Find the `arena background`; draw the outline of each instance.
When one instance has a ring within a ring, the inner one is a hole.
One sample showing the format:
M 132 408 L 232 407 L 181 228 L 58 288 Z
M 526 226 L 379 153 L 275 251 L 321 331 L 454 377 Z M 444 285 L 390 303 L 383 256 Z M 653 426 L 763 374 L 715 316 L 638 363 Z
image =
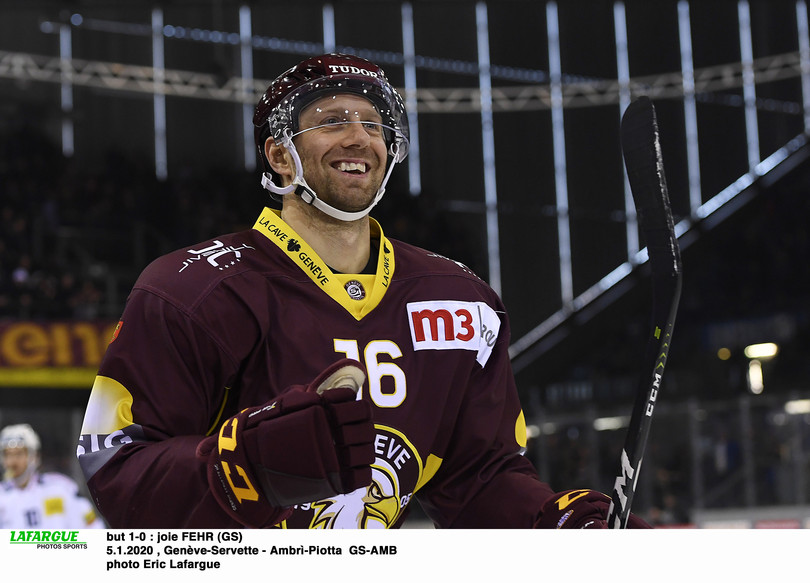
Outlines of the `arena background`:
M 427 247 L 469 265 L 500 292 L 511 315 L 513 361 L 531 435 L 528 454 L 552 487 L 612 487 L 649 325 L 649 279 L 626 187 L 618 140 L 619 116 L 631 98 L 647 93 L 657 106 L 668 182 L 683 252 L 685 288 L 634 509 L 658 526 L 808 527 L 810 420 L 808 274 L 810 48 L 805 0 L 681 2 L 661 0 L 615 2 L 449 1 L 143 2 L 5 0 L 0 12 L 0 424 L 28 421 L 41 433 L 46 467 L 79 476 L 74 456 L 83 410 L 98 361 L 136 275 L 151 259 L 169 250 L 250 225 L 268 198 L 259 184 L 250 120 L 253 104 L 271 78 L 307 55 L 333 50 L 352 52 L 379 62 L 409 101 L 414 141 L 411 156 L 395 174 L 376 215 L 389 235 Z M 746 357 L 747 345 L 775 342 L 776 356 Z

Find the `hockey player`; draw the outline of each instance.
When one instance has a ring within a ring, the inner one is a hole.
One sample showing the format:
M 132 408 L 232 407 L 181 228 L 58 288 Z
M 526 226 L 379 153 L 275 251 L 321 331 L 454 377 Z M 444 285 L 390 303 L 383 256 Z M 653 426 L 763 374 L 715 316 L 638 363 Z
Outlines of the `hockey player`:
M 0 488 L 0 529 L 58 529 L 103 528 L 104 524 L 97 516 L 91 503 L 85 498 L 80 496 L 76 482 L 62 474 L 54 472 L 39 472 L 40 456 L 40 439 L 29 423 L 6 426 L 0 433 L 0 449 L 4 470 L 4 479 Z
M 401 526 L 412 503 L 418 503 L 439 528 L 604 528 L 609 498 L 591 490 L 554 493 L 525 458 L 526 428 L 508 358 L 509 322 L 499 296 L 464 265 L 388 237 L 369 213 L 382 196 L 392 171 L 408 154 L 408 122 L 403 101 L 377 65 L 352 55 L 329 54 L 306 59 L 274 80 L 257 104 L 254 118 L 256 143 L 264 168 L 262 185 L 283 202 L 280 212 L 265 208 L 250 230 L 221 236 L 163 256 L 146 268 L 133 289 L 92 388 L 77 452 L 97 507 L 113 527 L 393 528 Z

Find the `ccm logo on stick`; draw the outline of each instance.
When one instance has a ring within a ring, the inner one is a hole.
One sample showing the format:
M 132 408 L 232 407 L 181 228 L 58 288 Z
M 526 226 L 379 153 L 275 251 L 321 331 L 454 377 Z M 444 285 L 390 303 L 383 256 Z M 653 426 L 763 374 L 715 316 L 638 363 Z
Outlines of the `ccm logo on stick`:
M 407 303 L 407 310 L 414 350 L 443 350 L 458 349 L 476 351 L 476 360 L 484 367 L 498 338 L 501 322 L 497 314 L 490 306 L 483 302 L 469 302 L 449 300 L 437 300 L 433 301 Z

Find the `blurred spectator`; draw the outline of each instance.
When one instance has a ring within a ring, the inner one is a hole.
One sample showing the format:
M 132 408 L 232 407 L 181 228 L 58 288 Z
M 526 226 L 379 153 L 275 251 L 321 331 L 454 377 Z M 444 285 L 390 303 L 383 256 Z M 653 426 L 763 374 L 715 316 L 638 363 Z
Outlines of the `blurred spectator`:
M 5 477 L 0 487 L 0 529 L 105 528 L 90 501 L 80 495 L 77 483 L 65 475 L 55 472 L 40 472 L 40 438 L 29 424 L 16 424 L 5 427 L 0 434 L 0 449 Z

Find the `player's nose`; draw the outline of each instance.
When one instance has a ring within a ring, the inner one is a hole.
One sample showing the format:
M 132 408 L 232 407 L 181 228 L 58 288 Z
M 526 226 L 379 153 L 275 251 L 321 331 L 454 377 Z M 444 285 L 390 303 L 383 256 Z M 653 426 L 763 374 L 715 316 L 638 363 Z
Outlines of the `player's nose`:
M 342 145 L 347 146 L 357 146 L 364 147 L 368 145 L 372 138 L 362 123 L 351 122 L 344 124 L 341 134 Z

